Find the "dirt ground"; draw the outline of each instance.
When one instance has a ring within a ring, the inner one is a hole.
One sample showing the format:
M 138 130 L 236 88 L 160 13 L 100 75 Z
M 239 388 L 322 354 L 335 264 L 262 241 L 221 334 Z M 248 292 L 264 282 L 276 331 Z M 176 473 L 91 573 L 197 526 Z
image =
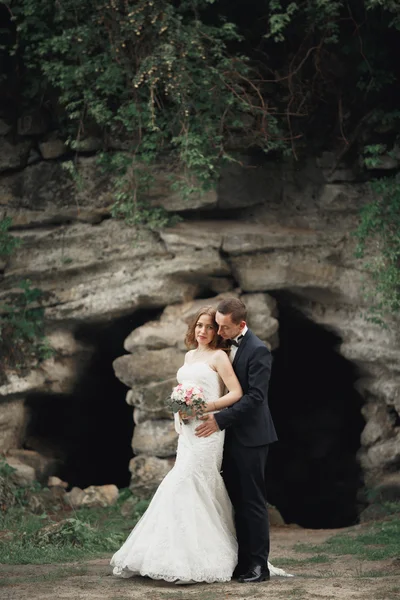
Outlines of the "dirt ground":
M 123 580 L 111 576 L 107 558 L 78 563 L 39 565 L 0 565 L 0 600 L 187 600 L 361 600 L 400 600 L 400 558 L 383 561 L 363 561 L 350 556 L 333 557 L 328 563 L 313 563 L 311 554 L 302 554 L 292 549 L 296 543 L 319 544 L 339 530 L 309 530 L 290 526 L 280 528 L 273 528 L 271 532 L 272 562 L 276 566 L 282 566 L 279 559 L 295 559 L 295 566 L 284 566 L 285 570 L 295 574 L 294 578 L 274 577 L 268 582 L 250 585 L 233 582 L 222 584 L 198 584 L 183 587 L 142 578 Z

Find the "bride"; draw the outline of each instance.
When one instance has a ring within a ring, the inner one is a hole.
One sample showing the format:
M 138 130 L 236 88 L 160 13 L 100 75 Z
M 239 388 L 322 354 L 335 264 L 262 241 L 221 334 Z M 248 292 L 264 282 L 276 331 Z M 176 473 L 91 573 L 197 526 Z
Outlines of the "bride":
M 178 414 L 175 414 L 175 426 L 179 435 L 177 453 L 175 465 L 160 484 L 147 510 L 122 546 L 111 559 L 113 574 L 124 578 L 139 575 L 179 584 L 201 582 L 225 582 L 230 580 L 237 562 L 237 544 L 234 525 L 232 505 L 220 474 L 225 431 L 219 431 L 208 437 L 199 438 L 195 435 L 196 421 L 192 419 L 183 424 Z M 242 390 L 228 357 L 229 349 L 224 348 L 224 342 L 217 334 L 218 325 L 215 320 L 215 308 L 207 306 L 199 311 L 189 326 L 185 341 L 190 350 L 186 355 L 184 364 L 177 372 L 178 383 L 193 382 L 202 388 L 207 402 L 206 412 L 216 412 L 237 402 L 242 396 Z M 287 574 L 270 565 L 273 574 Z M 229 392 L 222 394 L 225 387 Z

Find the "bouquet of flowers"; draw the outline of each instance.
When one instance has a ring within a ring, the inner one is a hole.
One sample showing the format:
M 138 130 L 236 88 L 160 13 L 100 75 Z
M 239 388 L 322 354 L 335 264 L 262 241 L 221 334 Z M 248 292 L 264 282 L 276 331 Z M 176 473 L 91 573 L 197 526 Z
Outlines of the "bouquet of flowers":
M 173 389 L 170 397 L 166 403 L 168 408 L 175 413 L 179 412 L 184 416 L 195 416 L 202 413 L 206 405 L 202 388 L 198 385 L 187 382 L 179 384 Z

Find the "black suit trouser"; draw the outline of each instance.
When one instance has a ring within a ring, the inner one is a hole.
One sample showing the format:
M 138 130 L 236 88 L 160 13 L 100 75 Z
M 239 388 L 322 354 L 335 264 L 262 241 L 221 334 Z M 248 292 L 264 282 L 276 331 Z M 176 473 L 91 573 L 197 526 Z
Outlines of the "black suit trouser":
M 224 481 L 234 509 L 236 531 L 239 549 L 238 554 L 238 563 L 241 567 L 246 569 L 255 565 L 267 566 L 270 545 L 269 538 L 269 523 L 266 499 L 266 491 L 265 474 L 269 445 L 254 447 L 245 447 L 235 440 L 227 438 L 225 442 L 222 470 Z

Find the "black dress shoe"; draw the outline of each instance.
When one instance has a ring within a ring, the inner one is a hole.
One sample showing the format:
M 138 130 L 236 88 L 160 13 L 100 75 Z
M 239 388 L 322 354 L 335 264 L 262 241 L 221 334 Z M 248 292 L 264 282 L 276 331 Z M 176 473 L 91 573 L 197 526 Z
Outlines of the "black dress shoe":
M 239 579 L 237 578 L 244 576 L 242 575 L 248 572 L 248 568 L 242 566 L 238 564 L 235 568 L 233 573 L 232 575 L 232 579 Z
M 268 568 L 262 567 L 261 565 L 257 565 L 252 567 L 248 572 L 242 575 L 238 579 L 238 583 L 253 583 L 267 581 L 270 579 L 270 574 Z

